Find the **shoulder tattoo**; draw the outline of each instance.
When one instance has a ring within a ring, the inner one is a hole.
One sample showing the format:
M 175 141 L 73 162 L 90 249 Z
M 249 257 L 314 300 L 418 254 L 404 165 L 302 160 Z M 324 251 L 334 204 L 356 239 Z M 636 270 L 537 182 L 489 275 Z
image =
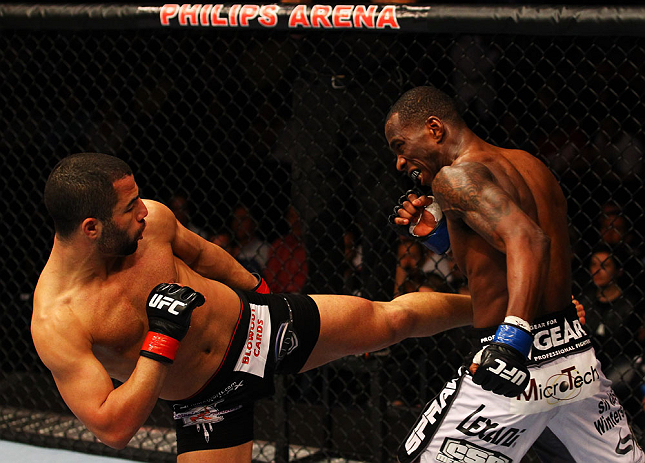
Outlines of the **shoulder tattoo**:
M 478 164 L 472 163 L 466 163 L 462 165 L 452 167 L 448 170 L 444 169 L 436 177 L 433 183 L 433 193 L 442 208 L 460 213 L 466 213 L 471 212 L 484 214 L 491 223 L 496 223 L 510 213 L 510 197 L 501 189 L 488 169 Z

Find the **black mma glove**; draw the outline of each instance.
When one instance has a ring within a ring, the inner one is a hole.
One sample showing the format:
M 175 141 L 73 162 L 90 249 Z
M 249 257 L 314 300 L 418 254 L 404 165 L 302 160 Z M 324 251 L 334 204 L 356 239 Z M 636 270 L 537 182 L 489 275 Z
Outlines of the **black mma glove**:
M 524 391 L 530 381 L 530 374 L 526 365 L 531 346 L 533 342 L 533 337 L 530 332 L 530 326 L 527 322 L 516 317 L 507 317 L 504 323 L 499 326 L 493 342 L 482 349 L 474 356 L 473 363 L 480 364 L 472 378 L 474 383 L 480 385 L 485 390 L 491 391 L 496 394 L 514 398 Z
M 414 194 L 422 197 L 422 193 L 414 189 L 408 191 L 398 199 L 398 205 L 394 207 L 394 213 L 388 217 L 388 222 L 400 235 L 420 242 L 425 246 L 437 254 L 445 254 L 450 248 L 450 242 L 447 227 L 447 222 L 439 206 L 434 200 L 433 196 L 428 196 L 433 198 L 433 202 L 424 209 L 428 212 L 434 217 L 437 224 L 433 230 L 428 235 L 420 236 L 414 233 L 417 223 L 411 223 L 407 225 L 400 225 L 395 223 L 395 219 L 399 217 L 398 212 L 402 207 L 403 203 L 408 200 L 409 195 Z
M 147 301 L 147 313 L 149 325 L 149 330 L 142 347 L 140 355 L 165 363 L 172 363 L 180 342 L 186 334 L 190 326 L 191 316 L 194 309 L 204 304 L 205 300 L 204 296 L 188 287 L 175 284 L 168 284 L 164 283 L 156 286 L 149 295 Z

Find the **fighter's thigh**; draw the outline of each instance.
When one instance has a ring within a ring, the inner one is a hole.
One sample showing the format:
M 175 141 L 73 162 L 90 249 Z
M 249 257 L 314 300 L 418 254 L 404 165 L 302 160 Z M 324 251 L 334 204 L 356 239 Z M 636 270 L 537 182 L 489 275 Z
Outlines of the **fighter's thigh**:
M 550 414 L 542 413 L 531 415 L 521 415 L 510 413 L 510 401 L 515 400 L 487 392 L 472 382 L 470 375 L 465 375 L 461 381 L 449 382 L 439 395 L 429 403 L 409 434 L 399 451 L 399 458 L 402 462 L 405 456 L 413 457 L 424 448 L 421 454 L 421 462 L 452 461 L 491 461 L 508 463 L 521 460 L 533 443 L 541 433 L 549 419 Z
M 249 442 L 233 447 L 228 448 L 194 451 L 180 454 L 177 458 L 178 463 L 251 463 L 253 443 L 250 440 Z
M 353 296 L 331 295 L 311 295 L 319 310 L 320 316 L 320 331 L 318 341 L 302 371 L 317 367 L 347 355 L 364 353 L 376 350 L 391 344 L 394 336 L 392 329 L 394 320 L 388 317 L 383 302 L 372 302 L 365 299 Z
M 644 462 L 645 458 L 642 450 L 636 441 L 630 428 L 628 418 L 625 411 L 611 388 L 611 383 L 598 369 L 599 375 L 600 390 L 590 397 L 563 407 L 555 418 L 548 424 L 554 433 L 558 435 L 576 461 L 603 462 L 609 463 Z

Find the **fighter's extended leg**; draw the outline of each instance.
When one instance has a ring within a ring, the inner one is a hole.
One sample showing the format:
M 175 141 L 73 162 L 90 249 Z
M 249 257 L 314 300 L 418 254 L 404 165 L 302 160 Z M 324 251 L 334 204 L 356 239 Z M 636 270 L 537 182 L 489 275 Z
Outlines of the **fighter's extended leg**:
M 321 321 L 320 335 L 316 345 L 302 371 L 311 369 L 348 355 L 375 351 L 399 342 L 406 338 L 430 336 L 449 329 L 472 323 L 472 310 L 470 296 L 433 292 L 418 292 L 403 295 L 389 302 L 374 302 L 354 296 L 310 295 L 319 308 Z

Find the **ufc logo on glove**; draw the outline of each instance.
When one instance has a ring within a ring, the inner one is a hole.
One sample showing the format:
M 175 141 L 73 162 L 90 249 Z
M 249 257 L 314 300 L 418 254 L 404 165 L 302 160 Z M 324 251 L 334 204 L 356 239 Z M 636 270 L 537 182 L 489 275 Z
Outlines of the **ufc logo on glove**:
M 164 306 L 169 306 L 167 311 L 174 315 L 180 315 L 175 309 L 178 307 L 182 308 L 186 306 L 186 304 L 178 300 L 157 293 L 152 296 L 150 300 L 148 305 L 152 308 L 156 308 L 162 310 Z
M 498 365 L 496 368 L 490 367 L 487 368 L 490 372 L 510 381 L 511 383 L 519 385 L 527 378 L 526 372 L 522 371 L 515 367 L 505 369 L 507 366 L 506 362 L 499 359 L 494 359 Z
M 504 321 L 498 328 L 492 342 L 480 350 L 473 358 L 473 364 L 480 365 L 473 373 L 472 381 L 479 385 L 485 390 L 508 397 L 515 397 L 524 391 L 530 380 L 530 374 L 526 365 L 533 341 L 530 324 L 516 316 L 507 316 Z
M 163 283 L 156 286 L 149 295 L 147 302 L 147 311 L 149 329 L 140 352 L 142 356 L 168 364 L 173 362 L 180 343 L 188 331 L 193 310 L 206 302 L 203 295 L 186 286 L 180 286 L 176 284 L 167 284 Z M 169 307 L 164 311 L 164 307 Z

